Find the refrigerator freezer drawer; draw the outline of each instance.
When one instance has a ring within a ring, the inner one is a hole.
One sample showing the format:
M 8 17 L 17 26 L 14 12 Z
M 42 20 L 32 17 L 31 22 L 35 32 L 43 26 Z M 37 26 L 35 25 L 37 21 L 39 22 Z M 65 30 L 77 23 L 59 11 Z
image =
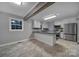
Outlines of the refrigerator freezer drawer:
M 72 41 L 76 41 L 76 35 L 64 35 L 64 39 Z

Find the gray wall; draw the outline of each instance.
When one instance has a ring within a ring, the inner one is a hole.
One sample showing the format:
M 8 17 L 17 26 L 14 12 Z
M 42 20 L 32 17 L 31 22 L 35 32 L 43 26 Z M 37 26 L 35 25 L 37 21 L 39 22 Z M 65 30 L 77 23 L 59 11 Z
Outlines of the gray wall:
M 9 17 L 17 18 L 21 18 L 21 17 L 14 15 L 6 13 L 0 12 L 0 44 L 4 44 L 7 43 L 21 40 L 26 39 L 28 40 L 29 36 L 30 36 L 32 31 L 31 26 L 31 22 L 29 21 L 25 21 L 24 24 L 24 30 L 22 31 L 9 31 Z

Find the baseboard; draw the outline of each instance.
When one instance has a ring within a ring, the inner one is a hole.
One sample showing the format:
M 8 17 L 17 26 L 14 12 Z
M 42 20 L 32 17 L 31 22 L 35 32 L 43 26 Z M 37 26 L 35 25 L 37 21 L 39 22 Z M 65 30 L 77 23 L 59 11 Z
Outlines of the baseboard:
M 1 43 L 0 47 L 4 47 L 5 46 L 14 44 L 18 43 L 29 40 L 27 39 L 23 39 L 25 40 L 21 40 L 13 42 L 2 44 Z

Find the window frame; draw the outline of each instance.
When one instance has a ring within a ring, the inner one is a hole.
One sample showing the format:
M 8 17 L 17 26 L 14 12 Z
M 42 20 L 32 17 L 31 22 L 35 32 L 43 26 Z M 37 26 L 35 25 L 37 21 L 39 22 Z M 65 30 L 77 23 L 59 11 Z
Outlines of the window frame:
M 10 17 L 9 20 L 9 31 L 23 31 L 24 29 L 24 23 L 23 19 L 18 18 L 14 18 Z M 22 21 L 22 29 L 12 29 L 11 24 L 12 26 L 11 21 L 13 19 L 17 20 Z

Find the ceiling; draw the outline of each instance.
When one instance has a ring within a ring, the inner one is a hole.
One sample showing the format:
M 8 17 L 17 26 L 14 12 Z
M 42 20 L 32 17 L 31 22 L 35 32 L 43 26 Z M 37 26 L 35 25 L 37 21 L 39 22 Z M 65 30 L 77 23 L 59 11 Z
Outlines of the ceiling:
M 4 12 L 16 15 L 23 17 L 27 14 L 30 9 L 37 3 L 35 2 L 23 2 L 23 5 L 20 6 L 15 4 L 11 2 L 0 2 L 0 12 Z
M 57 2 L 55 3 L 44 10 L 31 18 L 32 19 L 42 21 L 44 21 L 44 17 L 52 14 L 55 15 L 56 15 L 56 17 L 49 20 L 47 21 L 54 21 L 52 20 L 56 21 L 54 20 L 60 20 L 71 17 L 77 17 L 75 16 L 79 15 L 79 2 Z

